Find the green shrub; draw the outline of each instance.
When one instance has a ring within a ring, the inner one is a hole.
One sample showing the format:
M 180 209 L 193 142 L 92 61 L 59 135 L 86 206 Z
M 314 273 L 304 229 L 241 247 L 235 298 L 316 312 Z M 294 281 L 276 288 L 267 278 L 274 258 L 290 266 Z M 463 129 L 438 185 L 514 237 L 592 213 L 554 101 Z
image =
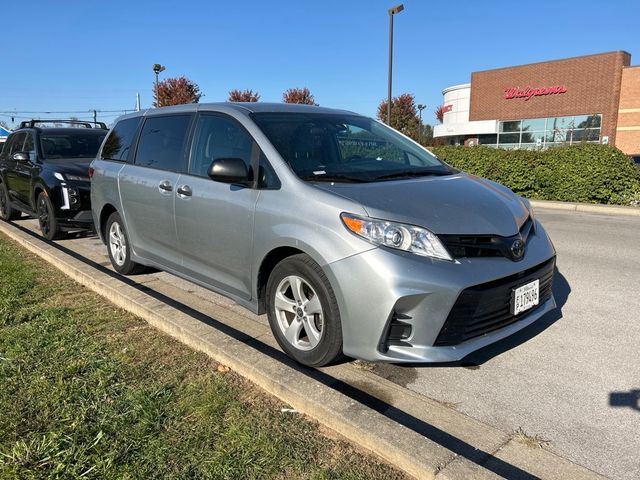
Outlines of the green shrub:
M 509 150 L 478 146 L 474 147 L 434 147 L 433 152 L 440 158 L 460 170 L 498 182 L 508 187 L 518 194 L 533 199 L 628 205 L 640 195 L 640 169 L 636 167 L 630 158 L 615 147 L 595 144 L 582 144 L 572 146 L 552 148 L 545 150 Z

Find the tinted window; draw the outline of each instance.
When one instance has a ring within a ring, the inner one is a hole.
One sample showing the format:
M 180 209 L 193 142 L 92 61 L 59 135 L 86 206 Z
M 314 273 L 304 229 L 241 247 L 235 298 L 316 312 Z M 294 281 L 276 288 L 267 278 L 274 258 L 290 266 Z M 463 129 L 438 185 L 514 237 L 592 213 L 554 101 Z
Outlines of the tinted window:
M 3 156 L 6 155 L 8 156 L 13 142 L 13 137 L 9 136 L 6 141 L 2 144 L 1 145 L 1 149 L 0 149 Z
M 195 136 L 193 152 L 189 171 L 191 175 L 207 176 L 207 172 L 213 160 L 220 158 L 240 158 L 245 162 L 247 169 L 251 169 L 251 161 L 253 148 L 259 148 L 254 143 L 252 138 L 239 124 L 232 120 L 221 116 L 204 115 L 199 118 Z
M 104 132 L 91 132 L 65 133 L 52 131 L 41 134 L 40 141 L 44 157 L 48 159 L 77 158 L 91 158 L 95 157 L 105 136 Z
M 184 148 L 191 119 L 191 115 L 171 115 L 147 118 L 142 129 L 135 160 L 137 165 L 164 170 L 177 171 L 183 171 L 185 162 Z
M 275 172 L 263 153 L 261 152 L 258 167 L 258 180 L 257 184 L 258 188 L 263 189 L 279 189 L 281 185 L 279 180 Z
M 36 152 L 35 145 L 32 133 L 27 133 L 23 147 L 23 151 L 29 153 L 30 157 L 31 160 L 35 160 L 37 156 Z
M 26 133 L 22 132 L 11 136 L 9 139 L 10 144 L 8 145 L 5 153 L 9 155 L 13 154 L 13 153 L 22 151 L 22 148 L 26 134 Z
M 101 158 L 108 160 L 127 161 L 131 146 L 140 121 L 142 117 L 136 117 L 123 120 L 117 123 L 117 124 L 110 133 L 102 149 Z

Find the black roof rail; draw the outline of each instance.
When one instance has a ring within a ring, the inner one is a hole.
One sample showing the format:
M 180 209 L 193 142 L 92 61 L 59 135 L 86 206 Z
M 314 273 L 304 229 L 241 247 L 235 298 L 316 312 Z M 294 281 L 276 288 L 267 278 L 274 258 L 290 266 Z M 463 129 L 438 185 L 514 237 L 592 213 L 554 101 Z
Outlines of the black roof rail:
M 50 119 L 34 119 L 27 121 L 21 121 L 19 128 L 34 128 L 37 124 L 50 123 L 63 123 L 73 125 L 81 125 L 87 128 L 96 128 L 107 129 L 107 125 L 103 122 L 98 122 L 79 120 L 72 120 Z

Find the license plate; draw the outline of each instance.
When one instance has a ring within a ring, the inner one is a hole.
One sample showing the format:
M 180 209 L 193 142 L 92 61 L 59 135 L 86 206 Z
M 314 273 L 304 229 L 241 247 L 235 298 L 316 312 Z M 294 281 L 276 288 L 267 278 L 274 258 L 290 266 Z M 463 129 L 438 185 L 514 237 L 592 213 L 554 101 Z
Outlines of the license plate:
M 512 290 L 512 314 L 516 315 L 529 309 L 539 304 L 539 280 L 536 280 L 527 284 Z

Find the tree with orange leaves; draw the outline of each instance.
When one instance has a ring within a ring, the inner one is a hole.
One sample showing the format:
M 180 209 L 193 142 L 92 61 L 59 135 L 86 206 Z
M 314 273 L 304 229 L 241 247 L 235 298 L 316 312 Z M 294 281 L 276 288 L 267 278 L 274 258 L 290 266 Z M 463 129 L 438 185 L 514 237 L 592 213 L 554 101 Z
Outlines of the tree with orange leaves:
M 194 103 L 198 103 L 202 95 L 198 85 L 186 77 L 183 76 L 175 78 L 168 78 L 158 83 L 156 88 L 154 84 L 154 107 L 158 107 Z

